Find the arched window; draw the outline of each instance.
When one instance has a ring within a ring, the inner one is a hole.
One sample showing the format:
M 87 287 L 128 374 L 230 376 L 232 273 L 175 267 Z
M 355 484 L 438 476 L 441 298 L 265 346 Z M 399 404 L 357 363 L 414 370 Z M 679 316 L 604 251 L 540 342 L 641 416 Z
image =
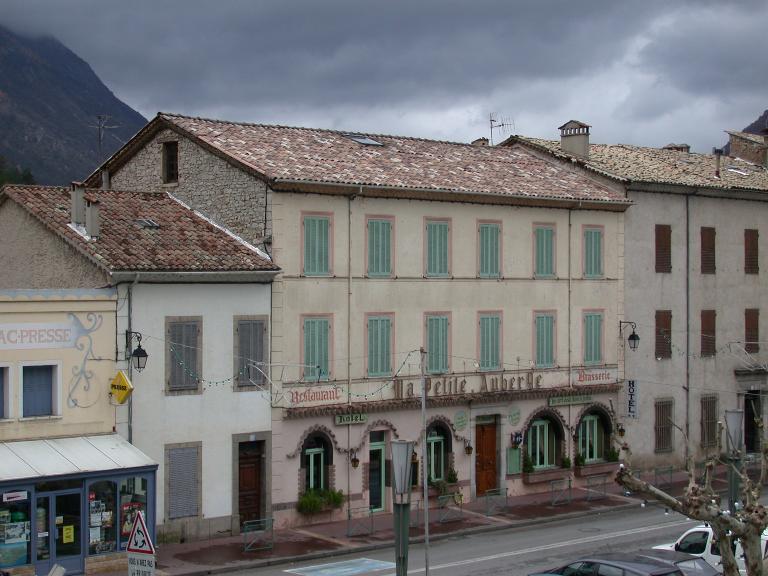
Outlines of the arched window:
M 526 446 L 528 456 L 534 469 L 540 469 L 554 467 L 558 465 L 561 457 L 561 444 L 562 432 L 559 425 L 548 417 L 543 417 L 533 421 L 528 429 Z
M 438 422 L 431 424 L 427 431 L 427 443 L 428 471 L 429 481 L 433 482 L 447 479 L 446 475 L 450 467 L 449 455 L 451 451 L 451 435 L 445 424 Z
M 329 489 L 327 468 L 332 465 L 332 455 L 331 444 L 328 438 L 322 433 L 316 433 L 306 439 L 302 448 L 302 469 L 304 467 L 305 491 L 315 490 L 319 491 Z
M 578 456 L 585 464 L 595 462 L 605 461 L 606 457 L 606 451 L 609 446 L 610 436 L 609 432 L 610 428 L 610 424 L 609 420 L 605 415 L 598 411 L 591 411 L 582 417 L 578 430 Z

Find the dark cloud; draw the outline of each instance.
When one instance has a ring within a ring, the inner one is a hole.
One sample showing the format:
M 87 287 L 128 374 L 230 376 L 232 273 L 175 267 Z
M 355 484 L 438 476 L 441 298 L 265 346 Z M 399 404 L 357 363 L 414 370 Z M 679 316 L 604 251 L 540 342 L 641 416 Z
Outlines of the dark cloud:
M 678 138 L 690 122 L 709 123 L 718 133 L 734 115 L 716 115 L 711 106 L 691 104 L 701 99 L 732 98 L 734 82 L 745 94 L 732 105 L 754 104 L 756 90 L 766 95 L 764 68 L 766 9 L 758 0 L 738 3 L 648 0 L 641 2 L 532 0 L 528 2 L 436 0 L 417 1 L 310 0 L 258 2 L 235 0 L 214 3 L 192 0 L 139 1 L 71 0 L 4 0 L 6 11 L 0 20 L 20 32 L 53 34 L 92 65 L 97 73 L 117 95 L 148 117 L 162 110 L 251 121 L 311 125 L 465 140 L 487 133 L 489 111 L 514 116 L 518 132 L 554 138 L 556 126 L 573 116 L 589 122 L 607 137 L 650 144 Z M 738 129 L 763 111 L 745 109 Z M 657 135 L 665 126 L 677 135 Z M 744 39 L 754 39 L 754 51 Z M 704 150 L 714 142 L 702 142 Z

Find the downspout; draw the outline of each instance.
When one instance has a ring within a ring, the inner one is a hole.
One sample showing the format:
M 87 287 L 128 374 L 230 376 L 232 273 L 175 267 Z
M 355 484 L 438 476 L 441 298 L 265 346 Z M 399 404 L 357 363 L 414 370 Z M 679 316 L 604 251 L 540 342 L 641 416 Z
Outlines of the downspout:
M 572 289 L 572 247 L 575 241 L 572 237 L 572 213 L 573 209 L 569 207 L 568 212 L 568 277 L 568 309 L 567 313 L 568 339 L 568 387 L 573 388 L 572 367 L 572 336 L 571 313 Z M 570 452 L 575 457 L 576 451 L 575 444 L 573 440 L 575 425 L 573 429 L 569 430 L 569 441 L 573 443 Z M 572 414 L 571 405 L 568 405 L 568 424 L 572 426 Z
M 690 332 L 691 328 L 690 323 L 690 221 L 689 204 L 690 194 L 686 194 L 686 213 L 686 286 L 685 290 L 686 308 L 686 377 L 684 389 L 685 391 L 685 428 L 686 438 L 690 439 L 690 432 L 689 428 L 690 420 Z M 687 464 L 689 453 L 689 442 L 685 442 L 685 461 Z
M 132 333 L 132 292 L 133 284 L 127 284 L 127 304 L 128 310 L 127 330 Z M 127 425 L 128 435 L 128 442 L 132 444 L 132 393 L 128 398 L 128 421 Z M 133 374 L 133 368 L 130 356 L 126 358 L 127 362 L 128 377 L 132 382 Z M 127 347 L 124 353 L 127 352 Z
M 346 340 L 347 356 L 347 404 L 351 406 L 351 370 L 352 366 L 351 353 L 351 321 L 352 273 L 351 267 L 352 261 L 351 253 L 352 245 L 351 223 L 352 209 L 352 201 L 355 197 L 355 194 L 348 195 L 347 248 L 347 336 Z M 347 426 L 347 463 L 346 467 L 347 475 L 347 503 L 348 519 L 351 518 L 351 472 L 350 468 L 351 464 L 351 426 Z M 362 185 L 358 189 L 362 194 Z

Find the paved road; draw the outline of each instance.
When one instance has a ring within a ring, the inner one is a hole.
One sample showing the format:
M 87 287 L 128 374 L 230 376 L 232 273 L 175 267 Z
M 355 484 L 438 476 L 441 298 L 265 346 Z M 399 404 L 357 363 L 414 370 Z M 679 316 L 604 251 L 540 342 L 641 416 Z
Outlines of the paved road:
M 540 526 L 506 530 L 455 538 L 433 542 L 430 547 L 430 574 L 437 576 L 497 576 L 506 575 L 523 576 L 535 571 L 564 564 L 579 556 L 590 552 L 612 550 L 633 550 L 671 541 L 682 532 L 697 523 L 676 514 L 666 515 L 662 509 L 655 506 L 639 507 L 618 513 L 598 514 L 582 519 L 541 524 Z M 393 549 L 387 549 L 360 554 L 239 572 L 243 576 L 394 576 Z M 409 574 L 424 576 L 424 550 L 422 545 L 412 545 L 410 549 Z

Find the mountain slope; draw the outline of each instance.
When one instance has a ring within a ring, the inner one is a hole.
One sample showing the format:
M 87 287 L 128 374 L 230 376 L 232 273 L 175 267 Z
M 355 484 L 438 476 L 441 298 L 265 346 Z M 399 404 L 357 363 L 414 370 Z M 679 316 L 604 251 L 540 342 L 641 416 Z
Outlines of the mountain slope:
M 12 165 L 31 169 L 38 183 L 63 185 L 86 176 L 108 156 L 147 122 L 141 115 L 119 100 L 100 80 L 87 63 L 53 38 L 26 38 L 0 26 L 0 154 Z M 108 114 L 108 125 L 118 127 L 104 131 L 101 157 L 98 151 L 98 114 Z

